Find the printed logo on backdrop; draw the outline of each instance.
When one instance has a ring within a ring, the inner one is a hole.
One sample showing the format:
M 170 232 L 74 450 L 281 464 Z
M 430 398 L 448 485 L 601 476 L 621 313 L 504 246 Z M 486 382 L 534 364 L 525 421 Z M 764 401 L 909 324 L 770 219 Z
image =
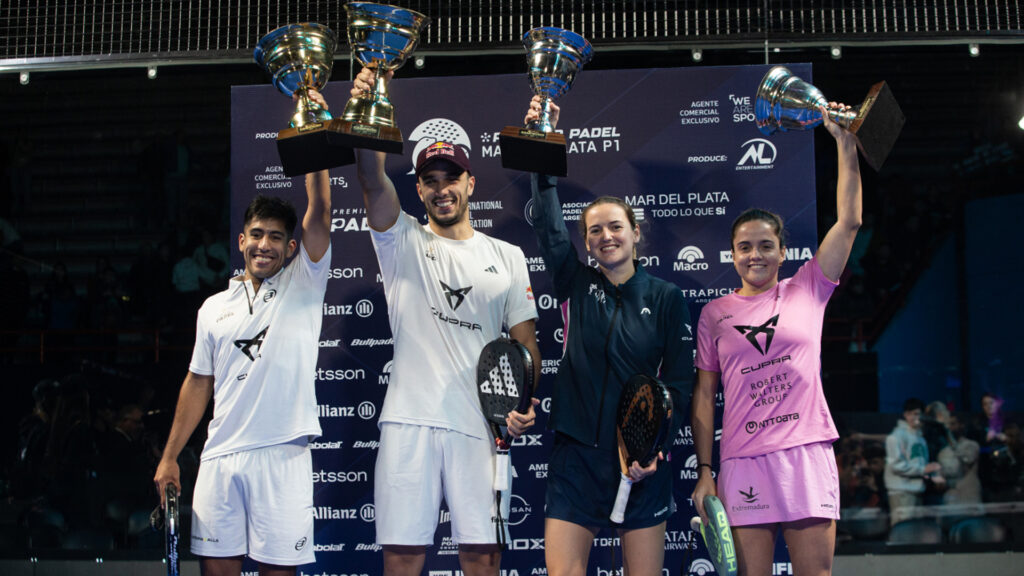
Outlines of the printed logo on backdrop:
M 698 576 L 703 576 L 716 573 L 714 566 L 710 560 L 703 558 L 698 558 L 692 562 L 688 570 L 688 574 Z
M 774 168 L 774 162 L 777 155 L 777 151 L 774 145 L 771 141 L 761 138 L 755 138 L 748 141 L 741 145 L 742 155 L 735 168 L 737 171 L 750 170 L 769 170 Z
M 439 141 L 449 142 L 463 147 L 468 156 L 472 158 L 472 144 L 468 135 L 464 128 L 457 123 L 446 118 L 432 118 L 420 124 L 413 129 L 409 137 L 410 141 L 416 142 L 411 159 L 412 163 L 411 169 L 407 174 L 411 175 L 415 174 L 415 162 L 422 150 Z
M 665 537 L 665 550 L 695 550 L 697 547 L 697 533 L 688 529 L 686 530 L 666 530 Z
M 513 494 L 510 499 L 509 517 L 507 522 L 509 526 L 516 526 L 521 524 L 529 517 L 532 512 L 532 508 L 528 502 L 521 496 Z
M 732 117 L 733 123 L 750 122 L 755 122 L 755 117 L 754 108 L 751 96 L 744 96 L 738 97 L 730 93 L 728 97 L 733 106 L 733 113 Z
M 643 212 L 653 218 L 704 217 L 726 215 L 726 206 L 731 202 L 728 193 L 724 191 L 709 191 L 705 192 L 689 192 L 685 194 L 679 193 L 641 194 L 624 196 L 624 201 L 632 207 L 646 207 L 650 210 Z
M 680 121 L 680 125 L 684 126 L 705 125 L 714 125 L 720 123 L 719 104 L 718 100 L 693 100 L 688 107 L 684 108 L 679 111 Z
M 375 505 L 371 503 L 367 503 L 362 506 L 359 511 L 359 516 L 364 522 L 371 523 L 375 521 Z
M 337 231 L 348 232 L 370 232 L 367 219 L 365 215 L 365 208 L 355 207 L 340 207 L 338 208 L 332 208 L 331 231 L 333 233 Z
M 360 403 L 357 409 L 358 414 L 362 419 L 367 420 L 373 419 L 376 415 L 377 411 L 375 405 L 369 401 L 365 401 Z
M 355 305 L 349 304 L 329 304 L 325 301 L 322 308 L 324 316 L 347 316 L 356 315 L 362 318 L 366 318 L 372 315 L 374 308 L 373 303 L 367 299 L 363 299 L 358 301 Z
M 393 366 L 393 359 L 386 362 L 378 376 L 378 384 L 386 386 L 390 384 L 390 377 Z
M 682 425 L 679 430 L 676 437 L 673 442 L 673 446 L 691 446 L 694 444 L 691 425 Z
M 254 174 L 255 190 L 261 190 L 292 188 L 292 180 L 283 174 L 283 167 L 279 165 L 265 167 L 263 173 Z
M 708 270 L 709 264 L 704 261 L 704 252 L 697 246 L 690 245 L 684 247 L 677 253 L 676 260 L 673 265 L 673 270 L 687 272 Z

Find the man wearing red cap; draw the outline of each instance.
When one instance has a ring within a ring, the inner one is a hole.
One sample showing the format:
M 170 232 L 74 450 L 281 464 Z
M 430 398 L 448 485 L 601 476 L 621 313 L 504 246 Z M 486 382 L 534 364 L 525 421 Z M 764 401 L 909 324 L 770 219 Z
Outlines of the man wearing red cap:
M 384 169 L 385 154 L 366 150 L 356 150 L 357 167 L 371 233 L 381 270 L 394 340 L 394 364 L 379 422 L 381 441 L 375 472 L 376 542 L 383 547 L 385 576 L 418 576 L 423 568 L 427 546 L 433 543 L 441 497 L 445 498 L 451 514 L 452 539 L 458 544 L 461 568 L 467 576 L 497 576 L 501 552 L 498 530 L 506 540 L 510 490 L 503 491 L 499 509 L 491 483 L 495 474 L 511 475 L 510 469 L 495 469 L 495 448 L 477 399 L 475 373 L 481 349 L 505 330 L 539 359 L 540 355 L 535 336 L 536 309 L 522 249 L 473 230 L 468 207 L 476 183 L 466 151 L 454 143 L 439 141 L 421 151 L 415 162 L 416 190 L 429 218 L 425 226 L 402 210 L 396 190 Z M 534 424 L 535 414 L 532 405 L 527 414 L 511 413 L 506 423 L 515 437 Z M 373 82 L 373 70 L 363 69 L 355 80 L 352 95 L 367 91 Z M 539 361 L 535 359 L 535 377 L 539 377 Z

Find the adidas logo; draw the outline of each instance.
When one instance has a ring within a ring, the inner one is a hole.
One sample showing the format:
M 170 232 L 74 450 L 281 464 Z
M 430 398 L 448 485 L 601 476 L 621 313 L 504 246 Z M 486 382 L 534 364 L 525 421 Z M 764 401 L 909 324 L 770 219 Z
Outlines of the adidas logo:
M 495 266 L 491 265 L 484 270 L 487 272 L 489 272 L 494 274 L 498 274 L 498 271 Z

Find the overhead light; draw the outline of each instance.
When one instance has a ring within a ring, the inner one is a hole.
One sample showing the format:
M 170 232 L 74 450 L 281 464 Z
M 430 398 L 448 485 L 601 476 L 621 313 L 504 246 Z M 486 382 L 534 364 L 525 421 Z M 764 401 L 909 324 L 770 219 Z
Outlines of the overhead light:
M 698 48 L 695 48 L 691 50 L 692 61 L 697 62 L 701 62 L 703 58 L 702 49 Z
M 1024 116 L 1022 116 L 1018 123 L 1018 127 L 1022 130 L 1024 130 Z
M 979 44 L 975 43 L 970 43 L 968 50 L 970 57 L 978 57 L 980 54 L 980 49 Z
M 21 85 L 28 85 L 30 82 L 30 73 L 26 71 L 22 71 L 19 76 L 19 81 Z
M 425 66 L 425 56 L 416 56 L 414 60 L 414 67 L 417 69 L 423 69 Z
M 156 78 L 158 73 L 157 66 L 153 65 L 147 66 L 147 77 L 151 80 Z
M 842 47 L 838 45 L 833 45 L 830 49 L 830 54 L 833 59 L 840 59 L 842 56 Z

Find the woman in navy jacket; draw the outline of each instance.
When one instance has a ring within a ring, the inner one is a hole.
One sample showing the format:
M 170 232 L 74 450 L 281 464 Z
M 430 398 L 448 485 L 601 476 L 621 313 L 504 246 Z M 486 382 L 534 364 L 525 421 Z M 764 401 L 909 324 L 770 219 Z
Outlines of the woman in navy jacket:
M 640 232 L 632 209 L 620 199 L 606 195 L 592 202 L 579 219 L 587 252 L 597 263 L 597 268 L 589 266 L 577 254 L 564 221 L 553 176 L 533 175 L 534 229 L 562 311 L 565 348 L 553 390 L 549 427 L 555 431 L 555 442 L 548 468 L 545 531 L 548 576 L 584 576 L 593 539 L 602 526 L 618 529 L 622 541 L 624 567 L 631 576 L 660 576 L 663 565 L 666 520 L 674 511 L 671 467 L 657 459 L 644 469 L 634 462 L 628 472 L 634 483 L 622 525 L 609 520 L 620 477 L 616 433 L 616 409 L 622 386 L 632 375 L 640 373 L 658 377 L 668 386 L 673 400 L 672 439 L 677 435 L 693 380 L 693 343 L 687 304 L 677 286 L 649 275 L 635 258 Z M 539 97 L 534 97 L 526 121 L 536 120 L 540 109 Z M 552 104 L 552 118 L 557 123 L 558 107 Z

